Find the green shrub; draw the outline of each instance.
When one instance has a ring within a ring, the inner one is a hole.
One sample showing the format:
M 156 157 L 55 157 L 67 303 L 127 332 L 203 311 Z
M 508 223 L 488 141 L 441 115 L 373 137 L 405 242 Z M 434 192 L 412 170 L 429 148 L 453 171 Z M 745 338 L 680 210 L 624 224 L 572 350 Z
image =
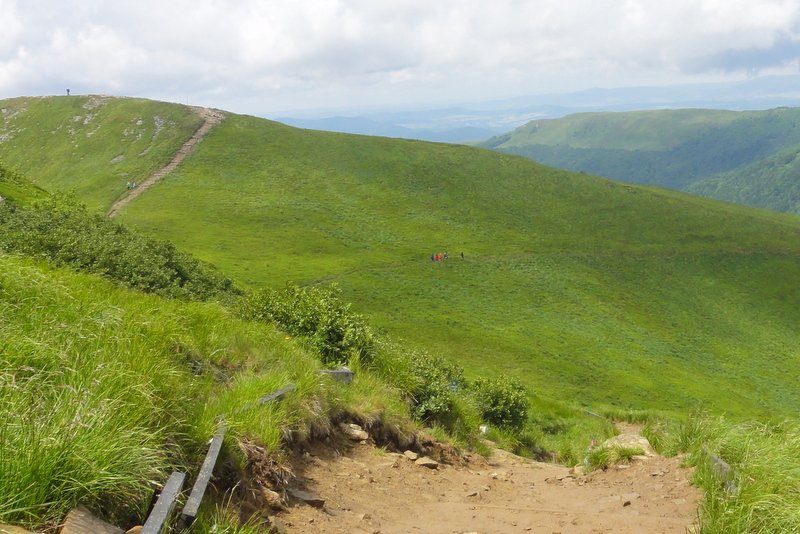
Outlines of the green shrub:
M 411 352 L 409 356 L 411 363 L 411 372 L 414 378 L 413 389 L 407 392 L 411 398 L 413 415 L 419 420 L 431 423 L 439 423 L 446 427 L 452 426 L 447 422 L 455 412 L 455 401 L 454 394 L 465 385 L 462 368 L 440 356 L 433 356 L 423 352 Z
M 37 202 L 29 207 L 16 207 L 6 202 L 0 204 L 0 250 L 41 257 L 60 265 L 68 265 L 79 270 L 101 274 L 130 287 L 164 296 L 204 300 L 225 294 L 237 293 L 231 281 L 207 265 L 187 254 L 180 252 L 171 243 L 144 237 L 89 211 L 69 197 L 56 195 Z
M 345 304 L 341 298 L 341 293 L 337 286 L 333 285 L 326 287 L 300 287 L 290 283 L 282 290 L 267 289 L 249 294 L 244 300 L 240 311 L 244 318 L 273 322 L 290 334 L 304 338 L 320 356 L 323 363 L 327 365 L 337 365 L 358 362 L 362 364 L 370 364 L 374 356 L 375 348 L 374 334 L 364 319 L 350 309 L 350 304 Z
M 506 378 L 497 379 L 478 379 L 473 383 L 472 388 L 479 409 L 485 421 L 501 427 L 521 430 L 527 421 L 529 404 L 525 388 L 517 380 Z

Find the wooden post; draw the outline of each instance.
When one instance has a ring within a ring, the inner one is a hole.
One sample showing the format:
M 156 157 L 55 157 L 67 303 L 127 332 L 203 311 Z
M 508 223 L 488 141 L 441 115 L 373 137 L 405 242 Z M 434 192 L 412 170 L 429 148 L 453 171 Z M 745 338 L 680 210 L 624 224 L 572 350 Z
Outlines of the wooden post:
M 330 376 L 336 380 L 348 384 L 352 382 L 354 375 L 353 371 L 346 367 L 340 367 L 342 368 L 331 370 L 322 370 L 321 373 Z
M 215 465 L 222 447 L 224 435 L 226 431 L 227 427 L 223 424 L 211 440 L 208 451 L 185 505 L 182 510 L 179 521 L 180 527 L 184 529 L 189 527 L 195 521 L 203 497 L 210 480 Z
M 276 391 L 269 394 L 265 395 L 258 399 L 257 403 L 260 405 L 266 404 L 266 403 L 281 397 L 287 393 L 292 391 L 296 389 L 295 385 L 290 383 L 286 386 Z
M 173 472 L 164 486 L 156 503 L 147 520 L 143 526 L 139 534 L 161 534 L 168 523 L 170 515 L 174 507 L 177 498 L 183 486 L 185 479 L 185 473 L 177 472 Z

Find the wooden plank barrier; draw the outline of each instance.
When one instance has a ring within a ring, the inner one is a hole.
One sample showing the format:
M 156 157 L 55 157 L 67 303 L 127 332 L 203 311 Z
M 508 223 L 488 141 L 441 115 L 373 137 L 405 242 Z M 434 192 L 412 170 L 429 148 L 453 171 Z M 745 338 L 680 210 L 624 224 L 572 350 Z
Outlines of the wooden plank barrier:
M 328 370 L 323 370 L 319 372 L 325 375 L 330 376 L 334 379 L 347 384 L 351 383 L 353 379 L 354 375 L 353 371 L 346 367 L 342 367 L 338 369 Z
M 266 404 L 266 403 L 279 398 L 288 393 L 296 389 L 295 385 L 290 383 L 286 386 L 276 391 L 269 394 L 265 395 L 258 399 L 257 403 L 260 405 Z
M 210 443 L 208 451 L 185 505 L 182 510 L 179 521 L 180 527 L 184 529 L 189 527 L 194 521 L 198 513 L 201 502 L 209 483 L 221 449 L 227 426 L 223 424 L 212 439 Z
M 168 529 L 169 518 L 174 507 L 177 498 L 182 489 L 186 475 L 177 471 L 172 473 L 161 492 L 157 501 L 147 520 L 143 526 L 139 534 L 161 534 Z

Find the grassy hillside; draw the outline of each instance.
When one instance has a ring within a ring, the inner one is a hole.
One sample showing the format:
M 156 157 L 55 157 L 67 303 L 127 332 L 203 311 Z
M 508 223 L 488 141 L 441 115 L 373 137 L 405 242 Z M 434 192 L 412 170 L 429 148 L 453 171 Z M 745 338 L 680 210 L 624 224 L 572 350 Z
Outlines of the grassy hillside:
M 16 204 L 28 204 L 47 195 L 45 191 L 35 185 L 23 176 L 0 163 L 0 198 Z
M 201 119 L 187 107 L 139 99 L 115 98 L 100 96 L 72 96 L 66 97 L 31 98 L 26 97 L 0 101 L 0 161 L 14 168 L 24 169 L 26 176 L 35 176 L 37 185 L 49 191 L 74 191 L 91 207 L 107 206 L 126 191 L 126 183 L 131 180 L 140 180 L 167 163 L 173 154 L 201 123 Z
M 522 155 L 550 165 L 636 183 L 654 184 L 754 206 L 799 213 L 795 200 L 800 196 L 800 176 L 795 168 L 787 164 L 800 150 L 800 109 L 782 108 L 774 110 L 742 112 L 699 110 L 673 110 L 619 113 L 594 113 L 578 114 L 560 119 L 534 121 L 510 133 L 488 140 L 483 146 L 504 152 Z
M 247 286 L 338 282 L 345 295 L 381 329 L 463 364 L 470 376 L 514 374 L 536 393 L 587 403 L 679 410 L 701 406 L 740 415 L 791 412 L 800 406 L 796 387 L 800 337 L 794 326 L 800 317 L 800 221 L 795 217 L 747 209 L 660 190 L 625 185 L 541 166 L 522 158 L 466 147 L 306 131 L 251 117 L 231 115 L 215 128 L 178 170 L 124 209 L 121 220 L 197 254 Z M 451 258 L 444 264 L 431 263 L 430 254 L 447 250 Z

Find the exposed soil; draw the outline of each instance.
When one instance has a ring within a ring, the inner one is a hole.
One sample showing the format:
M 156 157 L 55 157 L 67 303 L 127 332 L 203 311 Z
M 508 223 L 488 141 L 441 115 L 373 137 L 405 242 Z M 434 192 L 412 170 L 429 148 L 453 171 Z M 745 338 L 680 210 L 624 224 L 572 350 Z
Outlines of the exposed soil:
M 203 123 L 175 154 L 170 162 L 166 165 L 152 174 L 133 189 L 129 190 L 126 195 L 114 203 L 107 213 L 107 217 L 112 218 L 126 205 L 140 195 L 150 187 L 175 169 L 192 151 L 197 143 L 217 124 L 224 120 L 224 114 L 220 111 L 207 108 L 203 108 L 198 107 L 192 109 L 204 119 Z
M 488 460 L 476 455 L 466 455 L 461 462 L 432 469 L 419 466 L 401 454 L 386 452 L 366 443 L 346 446 L 314 446 L 293 456 L 292 467 L 296 476 L 290 487 L 313 493 L 324 500 L 324 508 L 316 508 L 290 497 L 288 509 L 272 518 L 289 533 L 526 533 L 684 533 L 694 525 L 701 492 L 689 484 L 691 470 L 680 467 L 678 458 L 669 459 L 653 454 L 638 458 L 629 465 L 595 472 L 585 476 L 572 474 L 566 467 L 532 461 L 496 449 Z

